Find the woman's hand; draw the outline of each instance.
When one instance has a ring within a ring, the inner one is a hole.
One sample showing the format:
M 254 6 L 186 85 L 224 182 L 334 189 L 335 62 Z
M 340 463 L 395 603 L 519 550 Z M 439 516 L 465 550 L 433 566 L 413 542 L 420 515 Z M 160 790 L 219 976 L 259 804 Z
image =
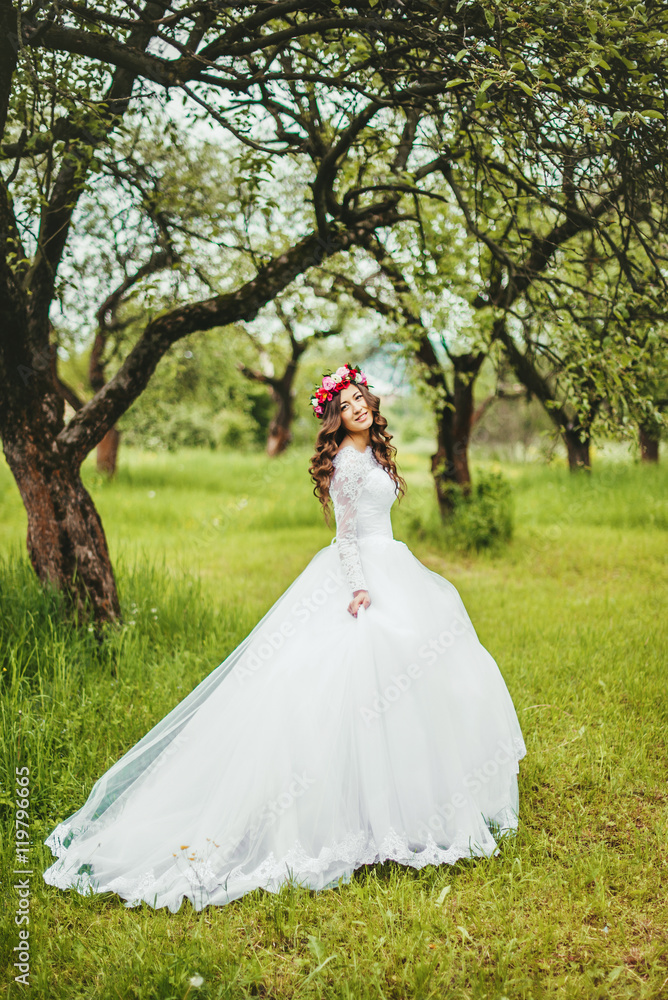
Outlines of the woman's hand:
M 356 618 L 358 611 L 361 605 L 366 609 L 371 603 L 369 595 L 366 590 L 359 590 L 354 592 L 354 596 L 347 609 Z

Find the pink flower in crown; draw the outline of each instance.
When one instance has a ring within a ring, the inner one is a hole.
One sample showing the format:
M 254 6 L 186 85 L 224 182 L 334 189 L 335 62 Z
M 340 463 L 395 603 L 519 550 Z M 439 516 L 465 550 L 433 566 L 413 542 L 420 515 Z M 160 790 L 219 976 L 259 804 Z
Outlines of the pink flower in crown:
M 352 384 L 359 384 L 368 385 L 367 376 L 360 371 L 358 367 L 347 363 L 339 367 L 336 371 L 324 376 L 321 385 L 316 386 L 310 400 L 315 417 L 320 417 L 324 415 L 326 404 L 337 394 Z

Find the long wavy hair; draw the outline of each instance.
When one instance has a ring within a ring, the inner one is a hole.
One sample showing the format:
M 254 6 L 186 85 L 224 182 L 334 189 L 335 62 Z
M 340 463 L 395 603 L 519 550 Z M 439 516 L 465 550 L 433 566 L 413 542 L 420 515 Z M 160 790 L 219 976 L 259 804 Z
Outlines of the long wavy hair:
M 331 522 L 331 512 L 329 488 L 334 470 L 333 459 L 347 433 L 341 417 L 340 393 L 336 393 L 333 398 L 325 403 L 321 424 L 315 443 L 315 453 L 312 458 L 309 470 L 312 479 L 315 484 L 313 492 L 323 507 L 326 522 L 329 526 Z M 395 461 L 396 449 L 390 442 L 392 436 L 387 430 L 387 421 L 380 412 L 380 398 L 375 395 L 363 384 L 357 385 L 370 409 L 373 422 L 369 430 L 370 443 L 377 460 L 386 470 L 396 485 L 397 496 L 402 497 L 406 491 L 406 483 L 397 471 Z

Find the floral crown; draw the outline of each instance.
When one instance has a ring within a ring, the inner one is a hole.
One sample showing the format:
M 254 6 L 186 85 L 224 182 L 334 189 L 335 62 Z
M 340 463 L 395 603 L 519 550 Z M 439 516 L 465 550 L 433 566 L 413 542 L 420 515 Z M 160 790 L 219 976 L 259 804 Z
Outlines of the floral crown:
M 324 413 L 325 403 L 330 400 L 338 393 L 352 384 L 368 385 L 367 376 L 356 366 L 352 366 L 346 363 L 334 372 L 324 376 L 321 385 L 316 386 L 310 401 L 316 417 L 321 418 Z

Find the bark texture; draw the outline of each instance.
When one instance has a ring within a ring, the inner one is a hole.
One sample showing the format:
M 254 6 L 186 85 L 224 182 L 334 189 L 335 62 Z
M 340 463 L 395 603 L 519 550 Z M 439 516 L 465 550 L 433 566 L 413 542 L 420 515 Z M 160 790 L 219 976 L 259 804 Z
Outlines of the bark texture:
M 70 598 L 79 622 L 91 616 L 99 621 L 115 620 L 120 617 L 120 609 L 111 561 L 102 524 L 91 498 L 83 484 L 78 470 L 52 446 L 48 434 L 39 434 L 41 428 L 32 421 L 21 425 L 16 423 L 3 434 L 4 454 L 19 488 L 28 516 L 27 547 L 32 566 L 41 581 L 65 592 Z

